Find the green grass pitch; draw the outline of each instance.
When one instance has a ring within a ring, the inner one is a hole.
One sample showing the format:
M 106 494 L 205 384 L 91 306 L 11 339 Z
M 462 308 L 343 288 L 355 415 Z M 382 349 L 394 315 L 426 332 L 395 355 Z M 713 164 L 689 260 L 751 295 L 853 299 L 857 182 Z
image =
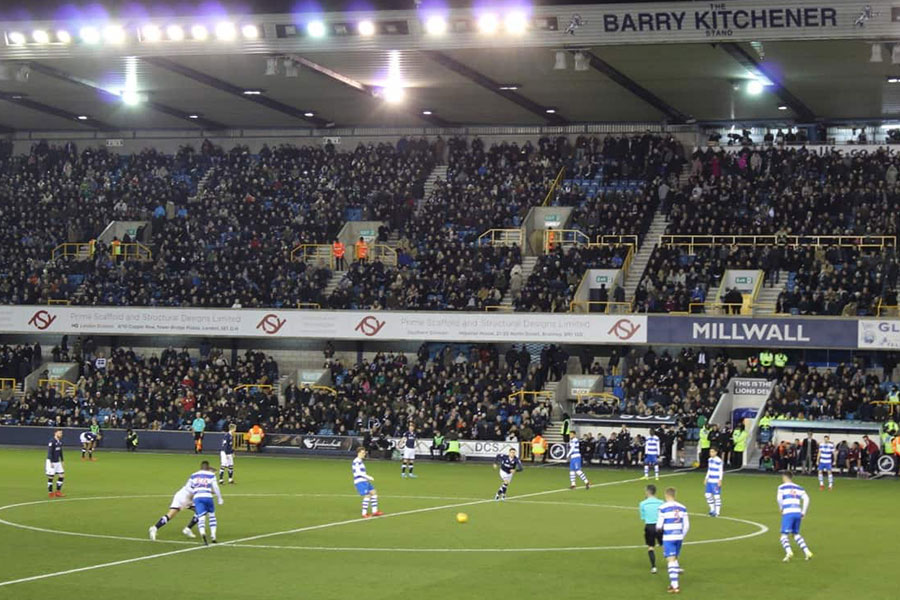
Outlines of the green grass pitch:
M 182 513 L 151 543 L 146 530 L 167 508 L 172 495 L 200 463 L 195 455 L 97 452 L 97 462 L 82 462 L 74 451 L 67 451 L 65 499 L 47 499 L 42 450 L 2 449 L 0 461 L 0 598 L 166 599 L 210 596 L 248 599 L 309 598 L 318 599 L 423 597 L 504 599 L 539 595 L 638 599 L 665 596 L 667 581 L 664 568 L 651 576 L 636 505 L 644 496 L 638 470 L 590 469 L 594 489 L 569 491 L 567 470 L 556 467 L 530 467 L 515 476 L 507 503 L 490 502 L 499 481 L 490 465 L 418 462 L 418 479 L 401 479 L 399 462 L 368 461 L 386 517 L 364 521 L 359 518 L 360 502 L 350 481 L 350 460 L 236 456 L 236 486 L 224 485 L 225 506 L 218 507 L 220 545 L 206 549 L 179 533 L 190 517 Z M 894 592 L 897 481 L 837 480 L 835 492 L 821 492 L 813 478 L 797 478 L 813 497 L 802 531 L 816 557 L 782 564 L 775 493 L 780 478 L 750 474 L 727 474 L 723 494 L 723 518 L 707 518 L 701 472 L 665 474 L 658 485 L 674 487 L 693 515 L 689 542 L 682 553 L 682 597 L 731 599 L 849 597 L 863 594 L 882 599 Z M 457 524 L 457 512 L 468 513 L 469 523 Z M 217 466 L 217 453 L 205 455 Z

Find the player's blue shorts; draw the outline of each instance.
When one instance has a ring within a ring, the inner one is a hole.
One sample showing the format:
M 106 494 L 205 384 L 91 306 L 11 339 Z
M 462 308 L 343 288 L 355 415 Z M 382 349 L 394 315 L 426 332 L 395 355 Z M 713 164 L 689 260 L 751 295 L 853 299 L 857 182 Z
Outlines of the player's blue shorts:
M 818 466 L 818 470 L 821 471 L 832 471 L 833 469 L 833 464 L 831 463 L 820 462 Z
M 781 534 L 799 534 L 803 515 L 795 513 L 793 514 L 782 515 Z
M 572 471 L 577 471 L 582 470 L 582 458 L 580 457 L 570 459 L 570 463 L 569 468 Z
M 360 496 L 364 496 L 368 494 L 375 489 L 371 482 L 367 481 L 363 481 L 355 484 L 356 489 Z
M 658 456 L 656 455 L 649 455 L 649 454 L 645 456 L 644 463 L 650 465 L 654 465 L 658 463 Z
M 710 494 L 719 494 L 721 490 L 719 483 L 714 483 L 706 482 L 705 493 Z
M 194 498 L 194 504 L 195 510 L 198 517 L 208 513 L 215 513 L 215 505 L 212 498 Z
M 683 541 L 681 539 L 676 541 L 663 541 L 663 552 L 665 558 L 671 557 L 675 557 L 679 556 Z

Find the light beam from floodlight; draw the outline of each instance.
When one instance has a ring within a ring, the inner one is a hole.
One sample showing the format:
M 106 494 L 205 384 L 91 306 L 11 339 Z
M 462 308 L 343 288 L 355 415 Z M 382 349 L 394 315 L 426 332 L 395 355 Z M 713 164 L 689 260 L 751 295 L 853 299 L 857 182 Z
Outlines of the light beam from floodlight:
M 141 35 L 143 40 L 149 42 L 157 42 L 161 40 L 162 36 L 162 32 L 158 26 L 153 24 L 149 24 L 144 26 L 141 30 Z
M 312 21 L 307 24 L 307 32 L 310 37 L 317 38 L 321 38 L 325 36 L 326 32 L 325 24 L 321 21 Z
M 208 32 L 207 28 L 203 25 L 197 25 L 192 26 L 191 31 L 191 35 L 194 40 L 199 41 L 205 41 L 208 37 Z
M 81 39 L 84 43 L 89 44 L 96 44 L 100 42 L 101 36 L 99 30 L 95 27 L 92 26 L 82 27 L 79 33 Z
M 405 97 L 405 90 L 401 85 L 388 83 L 382 90 L 382 95 L 385 101 L 391 104 L 397 104 L 403 101 Z
M 425 23 L 425 28 L 427 33 L 434 36 L 443 35 L 447 30 L 447 22 L 445 18 L 441 16 L 436 15 L 428 18 Z
M 121 96 L 123 103 L 129 106 L 135 106 L 139 104 L 141 100 L 139 94 L 133 91 L 122 91 Z
M 215 34 L 217 39 L 221 41 L 232 41 L 237 37 L 237 32 L 234 24 L 230 22 L 219 22 L 215 28 Z
M 359 22 L 357 28 L 358 32 L 361 36 L 368 37 L 374 35 L 376 29 L 373 21 L 366 20 Z
M 520 35 L 526 32 L 528 25 L 528 20 L 525 14 L 520 11 L 514 11 L 506 16 L 504 24 L 507 33 L 515 35 Z
M 477 25 L 479 31 L 484 34 L 492 34 L 496 32 L 498 27 L 498 20 L 496 15 L 492 13 L 485 13 L 478 18 Z
M 244 38 L 250 40 L 254 40 L 259 38 L 259 29 L 256 25 L 250 24 L 244 24 L 241 30 Z
M 182 41 L 184 38 L 184 30 L 181 26 L 177 25 L 169 25 L 166 29 L 166 34 L 167 38 L 171 41 Z
M 746 86 L 746 90 L 748 94 L 755 96 L 761 94 L 764 88 L 763 83 L 757 79 L 754 79 L 747 82 Z

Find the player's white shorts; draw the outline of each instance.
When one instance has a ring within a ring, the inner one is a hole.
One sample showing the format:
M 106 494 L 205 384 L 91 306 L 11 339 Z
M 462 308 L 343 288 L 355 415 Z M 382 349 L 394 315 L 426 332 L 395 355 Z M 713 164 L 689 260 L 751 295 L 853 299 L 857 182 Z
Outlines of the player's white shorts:
M 234 464 L 234 455 L 225 453 L 224 451 L 220 451 L 220 465 L 224 467 L 232 467 Z
M 509 484 L 511 481 L 515 472 L 514 471 L 507 473 L 500 469 L 499 474 L 501 479 L 505 484 Z
M 174 495 L 170 505 L 170 509 L 176 509 L 183 510 L 190 507 L 192 503 L 192 498 L 190 494 L 182 488 Z
M 416 452 L 415 448 L 408 448 L 404 447 L 402 456 L 403 460 L 415 460 L 416 456 Z
M 63 462 L 52 462 L 48 459 L 46 459 L 45 464 L 45 472 L 47 476 L 60 475 L 64 474 Z
M 81 433 L 79 437 L 81 443 L 84 444 L 91 442 L 93 440 L 88 439 L 87 434 L 88 433 Z

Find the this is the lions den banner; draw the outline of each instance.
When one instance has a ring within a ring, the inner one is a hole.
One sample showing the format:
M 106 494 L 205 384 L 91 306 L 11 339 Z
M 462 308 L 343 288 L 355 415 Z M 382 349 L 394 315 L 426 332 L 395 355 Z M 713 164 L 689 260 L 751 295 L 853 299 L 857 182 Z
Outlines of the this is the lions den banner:
M 398 340 L 496 342 L 600 343 L 637 344 L 647 342 L 647 317 L 638 315 L 591 315 L 477 312 L 421 312 L 224 309 L 199 309 L 183 308 L 10 306 L 0 308 L 0 331 L 7 333 L 40 333 L 114 335 L 193 335 L 207 337 L 258 337 L 371 340 Z
M 648 322 L 649 331 L 648 342 L 652 344 L 668 344 L 767 347 L 775 348 L 796 347 L 857 348 L 857 320 L 851 319 L 778 317 L 774 318 L 727 317 L 686 317 L 650 316 Z

